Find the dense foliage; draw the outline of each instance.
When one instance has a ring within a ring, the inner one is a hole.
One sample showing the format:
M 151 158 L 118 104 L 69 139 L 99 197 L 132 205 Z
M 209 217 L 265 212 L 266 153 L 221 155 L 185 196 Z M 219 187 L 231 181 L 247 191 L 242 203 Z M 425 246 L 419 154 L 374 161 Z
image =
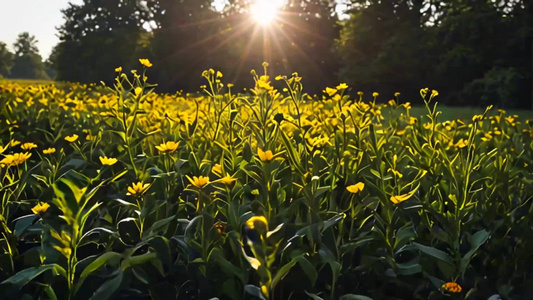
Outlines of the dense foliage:
M 41 298 L 58 299 L 212 299 L 370 299 L 486 299 L 496 293 L 507 299 L 532 298 L 533 186 L 533 122 L 521 123 L 503 111 L 489 107 L 471 120 L 439 121 L 438 91 L 426 89 L 419 90 L 429 113 L 421 119 L 410 114 L 410 104 L 398 93 L 386 104 L 376 104 L 378 93 L 348 97 L 346 83 L 324 90 L 323 97 L 312 99 L 304 93 L 300 75 L 270 77 L 252 72 L 255 84 L 248 94 L 235 93 L 219 71 L 204 70 L 204 92 L 190 95 L 152 93 L 145 74 L 152 63 L 141 59 L 144 70 L 128 75 L 119 67 L 114 87 L 74 84 L 27 85 L 6 82 L 0 83 L 0 199 L 0 248 L 0 293 L 3 299 Z
M 0 76 L 23 79 L 50 79 L 46 71 L 45 66 L 39 53 L 37 46 L 37 42 L 36 38 L 27 32 L 24 32 L 19 34 L 13 46 L 15 53 L 11 53 L 7 48 L 6 44 L 0 41 Z

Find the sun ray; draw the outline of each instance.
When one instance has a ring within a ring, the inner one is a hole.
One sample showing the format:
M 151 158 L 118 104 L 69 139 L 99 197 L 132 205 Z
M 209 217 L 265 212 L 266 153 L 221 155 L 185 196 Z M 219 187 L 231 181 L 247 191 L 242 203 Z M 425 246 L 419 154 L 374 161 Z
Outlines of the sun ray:
M 255 0 L 250 7 L 250 12 L 252 17 L 255 22 L 263 26 L 268 26 L 277 19 L 279 13 L 281 8 L 286 4 L 284 0 Z

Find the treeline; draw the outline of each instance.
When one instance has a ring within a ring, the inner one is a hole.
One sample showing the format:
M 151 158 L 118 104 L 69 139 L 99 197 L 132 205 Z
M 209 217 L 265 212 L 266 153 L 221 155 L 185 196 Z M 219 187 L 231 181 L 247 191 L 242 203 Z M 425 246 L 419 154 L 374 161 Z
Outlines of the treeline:
M 48 79 L 53 78 L 55 74 L 50 64 L 43 62 L 42 58 L 37 47 L 37 39 L 26 31 L 18 35 L 17 39 L 13 45 L 14 53 L 9 50 L 4 42 L 0 42 L 0 78 L 34 79 Z
M 146 57 L 155 63 L 149 74 L 152 82 L 158 83 L 160 91 L 196 91 L 202 83 L 201 72 L 210 67 L 224 72 L 226 82 L 232 82 L 241 88 L 251 86 L 250 69 L 261 70 L 262 61 L 270 62 L 270 75 L 289 75 L 297 71 L 303 78 L 305 91 L 319 94 L 323 88 L 341 82 L 349 83 L 353 93 L 380 91 L 384 102 L 398 90 L 405 101 L 417 102 L 419 88 L 428 86 L 441 92 L 440 102 L 450 105 L 480 105 L 495 104 L 501 107 L 531 108 L 533 103 L 532 71 L 533 67 L 533 2 L 526 0 L 347 0 L 288 0 L 275 23 L 263 27 L 255 23 L 247 10 L 254 0 L 227 0 L 224 9 L 216 9 L 214 0 L 85 0 L 82 5 L 70 5 L 63 13 L 65 22 L 59 29 L 60 42 L 55 48 L 49 60 L 59 80 L 87 82 L 113 81 L 114 67 L 121 66 L 126 70 L 139 68 L 137 58 Z M 342 1 L 349 10 L 340 19 L 335 7 Z

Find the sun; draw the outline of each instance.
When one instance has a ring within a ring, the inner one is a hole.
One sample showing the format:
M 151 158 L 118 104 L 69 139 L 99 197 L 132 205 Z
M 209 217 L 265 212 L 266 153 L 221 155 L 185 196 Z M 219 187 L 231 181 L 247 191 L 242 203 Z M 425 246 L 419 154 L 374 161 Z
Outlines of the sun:
M 255 0 L 251 7 L 251 14 L 254 21 L 261 25 L 265 26 L 271 24 L 277 17 L 280 10 L 285 3 L 285 0 Z

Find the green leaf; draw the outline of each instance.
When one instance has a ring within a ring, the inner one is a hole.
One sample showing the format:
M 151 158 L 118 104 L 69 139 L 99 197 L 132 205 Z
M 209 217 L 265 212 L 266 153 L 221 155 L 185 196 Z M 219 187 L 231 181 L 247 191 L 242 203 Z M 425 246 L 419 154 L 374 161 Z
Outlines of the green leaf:
M 298 261 L 298 257 L 296 257 L 286 264 L 279 269 L 276 273 L 276 274 L 272 280 L 271 285 L 271 289 L 274 290 L 277 285 L 281 279 L 282 280 L 285 277 L 292 268 Z
M 324 299 L 315 294 L 307 292 L 308 291 L 304 291 L 306 295 L 310 297 L 313 300 L 322 300 Z
M 242 269 L 237 267 L 225 258 L 223 254 L 221 249 L 217 248 L 216 248 L 214 249 L 213 249 L 209 256 L 208 261 L 209 263 L 218 264 L 223 272 L 227 274 L 231 274 L 235 276 L 244 284 L 245 282 L 245 273 Z
M 407 226 L 400 228 L 397 232 L 395 236 L 394 249 L 396 249 L 403 246 L 404 245 L 410 240 L 414 239 L 416 236 L 416 232 L 413 226 L 411 225 L 407 225 Z
M 307 259 L 303 256 L 299 256 L 298 259 L 298 263 L 304 272 L 311 281 L 311 284 L 314 286 L 318 277 L 318 273 L 312 263 Z
M 147 253 L 139 255 L 127 258 L 123 264 L 122 269 L 127 268 L 128 264 L 130 266 L 140 265 L 154 260 L 158 260 L 159 261 L 157 258 L 157 254 L 155 253 Z
M 170 216 L 170 217 L 163 219 L 157 221 L 153 223 L 153 224 L 150 228 L 149 234 L 146 236 L 152 236 L 155 234 L 163 232 L 161 233 L 163 233 L 167 231 L 167 228 L 170 222 L 175 219 L 175 216 Z
M 90 299 L 93 300 L 106 300 L 110 298 L 119 288 L 122 282 L 123 276 L 123 271 L 119 270 L 117 275 L 115 276 L 111 279 L 107 281 L 99 287 Z
M 198 215 L 190 221 L 190 223 L 186 226 L 184 234 L 185 239 L 186 243 L 190 243 L 194 238 L 194 235 L 199 225 L 197 223 L 204 219 L 202 215 Z
M 262 293 L 260 288 L 256 286 L 252 285 L 246 285 L 244 288 L 245 292 L 262 300 L 266 300 L 266 299 Z
M 477 251 L 480 247 L 483 244 L 488 240 L 489 236 L 489 232 L 484 229 L 477 232 L 469 239 L 471 248 L 462 258 L 460 262 L 460 266 L 459 271 L 462 275 L 465 272 L 469 264 L 471 259 L 473 258 Z
M 48 284 L 45 288 L 45 291 L 47 295 L 49 300 L 57 300 L 57 297 L 53 288 L 49 285 Z
M 422 245 L 415 242 L 413 242 L 413 244 L 419 251 L 435 258 L 453 266 L 454 266 L 454 262 L 453 260 L 448 254 L 441 250 L 435 248 Z
M 302 169 L 301 161 L 302 161 L 300 156 L 294 147 L 292 143 L 286 133 L 282 130 L 280 130 L 281 136 L 285 145 L 287 152 L 289 160 L 290 161 L 292 166 L 296 168 L 301 175 L 305 174 L 305 170 Z
M 134 204 L 118 198 L 114 199 L 112 199 L 122 205 L 127 207 L 130 206 L 134 208 L 138 207 Z
M 67 208 L 74 215 L 78 212 L 79 208 L 82 204 L 81 202 L 87 188 L 80 188 L 72 181 L 66 177 L 63 177 L 54 183 L 53 188 L 55 194 L 54 203 L 66 214 L 68 213 Z M 73 173 L 72 171 L 68 173 Z
M 138 267 L 134 267 L 131 269 L 134 276 L 141 282 L 146 285 L 148 285 L 150 280 L 149 281 L 149 276 L 142 268 Z
M 7 284 L 11 284 L 16 286 L 20 288 L 21 287 L 28 283 L 36 277 L 45 272 L 51 270 L 57 275 L 58 274 L 62 275 L 66 278 L 66 273 L 64 269 L 60 266 L 56 264 L 50 264 L 48 265 L 42 265 L 42 266 L 25 269 L 17 273 L 11 277 L 0 283 L 0 285 Z
M 377 170 L 371 169 L 370 170 L 371 174 L 378 178 L 379 179 L 381 179 L 381 175 L 380 174 Z
M 342 213 L 335 216 L 324 222 L 324 226 L 323 227 L 322 232 L 329 228 L 330 227 L 337 224 L 339 222 L 345 217 L 345 214 L 342 214 Z
M 347 294 L 342 296 L 338 299 L 343 300 L 374 300 L 371 298 L 366 296 L 360 295 L 351 294 Z
M 168 239 L 162 236 L 157 236 L 149 241 L 149 244 L 153 247 L 156 252 L 158 259 L 164 264 L 168 267 L 171 267 L 172 263 L 171 258 L 170 248 L 169 244 Z
M 91 235 L 95 233 L 99 233 L 103 232 L 118 238 L 118 234 L 115 232 L 109 229 L 102 227 L 97 227 L 88 231 L 81 237 L 80 242 L 80 243 L 85 239 Z
M 27 228 L 31 226 L 34 222 L 36 220 L 40 217 L 37 215 L 31 214 L 33 215 L 28 215 L 20 217 L 14 220 L 15 224 L 14 233 L 16 236 L 20 238 L 20 236 L 24 233 Z
M 113 264 L 118 265 L 122 256 L 121 254 L 114 252 L 107 252 L 97 258 L 90 264 L 86 267 L 85 268 L 81 274 L 79 280 L 82 281 L 88 276 L 92 273 L 99 269 L 101 267 L 106 264 Z M 81 286 L 81 282 L 79 285 Z
M 408 276 L 423 272 L 422 271 L 422 266 L 418 263 L 418 259 L 413 259 L 412 261 L 405 263 L 398 263 L 396 264 L 397 270 L 399 274 Z

